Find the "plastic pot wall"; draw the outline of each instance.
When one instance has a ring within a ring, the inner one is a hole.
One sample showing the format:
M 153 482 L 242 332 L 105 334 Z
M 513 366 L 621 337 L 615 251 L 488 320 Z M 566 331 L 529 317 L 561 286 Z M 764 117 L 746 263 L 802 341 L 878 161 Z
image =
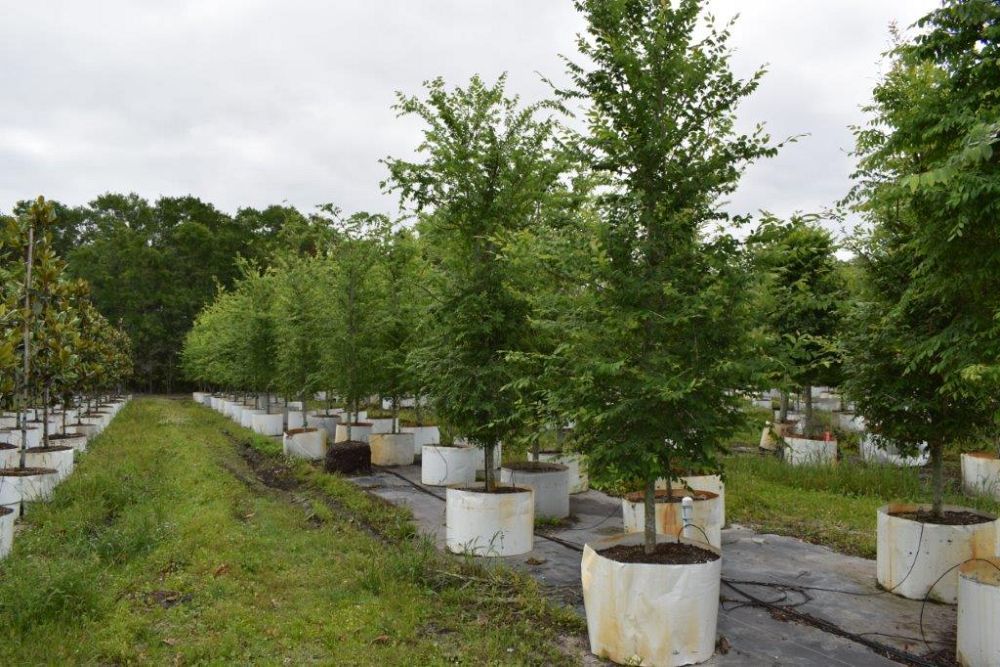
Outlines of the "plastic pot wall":
M 534 513 L 536 517 L 550 519 L 560 519 L 568 517 L 570 512 L 569 499 L 569 468 L 561 465 L 559 470 L 543 471 L 529 471 L 501 467 L 500 474 L 500 482 L 504 485 L 531 489 L 534 493 Z
M 709 544 L 717 548 L 721 548 L 721 533 L 723 525 L 723 509 L 720 497 L 710 492 L 704 492 L 708 498 L 694 498 L 691 522 L 698 528 L 688 527 L 683 534 L 682 502 L 659 502 L 655 503 L 656 515 L 655 521 L 657 533 L 675 537 L 679 534 L 696 542 L 704 543 L 707 538 Z M 623 526 L 626 533 L 643 533 L 645 526 L 645 506 L 642 500 L 635 502 L 622 497 Z
M 720 475 L 692 475 L 681 477 L 679 481 L 673 481 L 670 487 L 676 491 L 685 491 L 689 488 L 698 491 L 707 491 L 717 495 L 722 508 L 721 511 L 722 516 L 721 520 L 724 527 L 726 523 L 725 514 L 725 486 Z M 657 480 L 657 489 L 666 489 L 666 479 Z
M 0 560 L 6 557 L 12 549 L 14 537 L 14 524 L 17 516 L 17 512 L 8 508 L 4 508 L 7 509 L 6 513 L 0 514 Z
M 415 455 L 422 455 L 422 449 L 424 445 L 436 445 L 440 443 L 440 431 L 437 425 L 424 426 L 410 427 L 405 426 L 400 429 L 404 433 L 410 433 L 414 435 L 414 451 Z
M 927 443 L 921 443 L 918 454 L 913 456 L 902 456 L 895 445 L 891 443 L 878 443 L 871 433 L 865 433 L 860 437 L 859 449 L 862 459 L 870 463 L 891 465 L 901 467 L 923 467 L 929 460 L 929 454 L 927 450 Z
M 26 467 L 35 468 L 48 468 L 56 470 L 58 474 L 57 483 L 61 482 L 67 478 L 73 471 L 75 450 L 71 448 L 52 451 L 44 451 L 40 452 L 28 450 L 25 454 Z
M 372 433 L 369 439 L 371 454 L 371 461 L 373 465 L 384 466 L 404 466 L 413 464 L 414 456 L 413 435 L 406 433 Z
M 359 424 L 351 424 L 351 430 L 350 439 L 354 441 L 367 442 L 368 444 L 371 433 L 371 426 L 367 422 Z M 348 431 L 347 424 L 337 424 L 336 431 L 335 442 L 344 442 L 348 440 Z
M 563 465 L 568 468 L 569 486 L 569 494 L 575 494 L 586 492 L 589 488 L 589 480 L 586 467 L 586 462 L 582 455 L 576 453 L 554 452 L 540 452 L 539 456 L 539 460 L 543 462 L 550 462 Z M 530 458 L 534 459 L 533 454 Z
M 533 492 L 529 490 L 509 493 L 488 493 L 469 487 L 451 486 L 446 491 L 446 544 L 449 551 L 484 556 L 511 556 L 530 552 L 533 548 L 534 506 Z
M 1000 616 L 1000 557 L 986 562 L 978 561 L 966 563 L 959 568 L 956 653 L 959 664 L 965 667 L 995 667 L 1000 664 L 1000 637 L 996 624 Z
M 259 434 L 267 436 L 278 436 L 283 434 L 283 415 L 279 414 L 266 414 L 262 413 L 252 415 L 251 420 L 251 426 L 253 431 Z
M 668 667 L 700 663 L 710 659 L 715 651 L 721 575 L 721 558 L 707 563 L 670 565 L 664 564 L 620 563 L 601 556 L 599 550 L 615 544 L 641 544 L 643 535 L 629 535 L 616 539 L 585 546 L 581 562 L 581 577 L 591 652 L 621 664 L 636 664 Z M 665 535 L 657 541 L 674 541 Z M 703 542 L 696 545 L 705 549 Z
M 963 489 L 966 493 L 989 496 L 1000 501 L 1000 460 L 994 454 L 986 452 L 961 454 L 961 465 Z
M 972 558 L 991 558 L 997 555 L 1000 520 L 992 520 L 981 524 L 955 526 L 930 524 L 890 515 L 896 513 L 930 509 L 930 505 L 891 503 L 877 510 L 877 580 L 881 586 L 902 597 L 921 600 L 929 594 L 930 599 L 949 604 L 956 604 L 958 595 L 958 565 Z M 945 511 L 963 511 L 989 516 L 976 510 L 962 507 L 945 506 Z
M 784 440 L 785 444 L 784 453 L 784 460 L 791 465 L 827 465 L 836 463 L 837 451 L 837 444 L 836 440 L 827 441 L 795 437 L 785 435 Z
M 325 430 L 311 428 L 294 433 L 284 432 L 283 437 L 283 451 L 285 455 L 306 460 L 324 460 L 327 450 L 327 435 Z
M 446 486 L 454 484 L 467 484 L 475 481 L 478 462 L 483 453 L 475 447 L 451 447 L 435 445 L 427 445 L 422 448 L 421 469 L 421 480 L 423 484 L 434 486 Z

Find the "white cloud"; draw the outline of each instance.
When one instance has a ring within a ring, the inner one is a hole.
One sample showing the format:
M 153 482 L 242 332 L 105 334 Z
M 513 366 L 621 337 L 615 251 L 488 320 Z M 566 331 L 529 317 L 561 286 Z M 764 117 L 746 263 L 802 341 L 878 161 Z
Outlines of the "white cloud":
M 190 0 L 170 3 L 130 0 L 60 1 L 4 4 L 0 35 L 0 209 L 9 209 L 15 200 L 41 194 L 70 203 L 82 203 L 105 191 L 136 191 L 145 196 L 194 194 L 231 211 L 242 205 L 262 206 L 286 200 L 304 208 L 331 200 L 346 209 L 390 209 L 394 202 L 379 192 L 382 156 L 407 154 L 420 138 L 418 125 L 394 117 L 394 91 L 418 92 L 422 81 L 438 75 L 459 83 L 475 72 L 491 79 L 508 70 L 511 90 L 531 101 L 547 94 L 538 72 L 559 80 L 565 77 L 558 54 L 574 55 L 574 34 L 583 27 L 569 0 L 341 0 L 337 2 L 258 0 Z M 934 0 L 711 0 L 712 10 L 721 18 L 742 13 L 734 30 L 735 68 L 746 75 L 765 62 L 770 70 L 757 95 L 740 110 L 744 123 L 765 121 L 774 137 L 810 133 L 775 159 L 751 169 L 732 203 L 736 210 L 767 208 L 781 214 L 823 208 L 842 196 L 849 186 L 851 136 L 847 125 L 862 121 L 860 110 L 877 78 L 879 54 L 887 47 L 889 21 L 907 25 L 937 4 Z

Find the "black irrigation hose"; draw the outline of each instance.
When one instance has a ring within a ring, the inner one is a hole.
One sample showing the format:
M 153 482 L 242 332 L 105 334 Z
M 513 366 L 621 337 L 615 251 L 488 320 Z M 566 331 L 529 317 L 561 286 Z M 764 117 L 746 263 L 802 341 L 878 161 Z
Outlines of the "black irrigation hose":
M 796 608 L 814 599 L 804 591 L 812 590 L 864 597 L 881 595 L 894 591 L 910 576 L 916 564 L 924 528 L 922 523 L 915 556 L 906 575 L 894 587 L 872 593 L 774 582 L 752 581 L 721 578 L 721 582 L 749 601 L 727 609 L 729 611 L 747 605 L 764 608 L 775 613 L 787 615 L 802 623 L 862 645 L 884 656 L 905 664 L 917 667 L 936 667 L 935 663 L 928 661 L 922 657 L 869 638 L 870 634 L 910 639 L 882 633 L 853 633 L 831 622 L 797 610 Z M 930 649 L 923 627 L 924 610 L 931 591 L 946 575 L 964 563 L 978 561 L 986 562 L 1000 571 L 1000 567 L 990 561 L 982 559 L 970 559 L 948 569 L 935 581 L 922 601 L 919 624 L 922 642 Z M 783 595 L 781 599 L 773 601 L 763 600 L 740 589 L 736 585 L 746 585 L 781 589 Z M 582 545 L 536 531 L 536 536 L 560 545 L 579 553 L 583 551 Z M 382 470 L 404 481 L 416 489 L 442 501 L 446 499 L 419 484 L 394 471 L 383 468 Z M 778 604 L 787 600 L 787 591 L 795 591 L 804 597 L 803 601 L 793 604 Z M 608 520 L 610 515 L 596 525 Z
M 905 664 L 917 667 L 935 667 L 934 663 L 928 661 L 921 657 L 855 633 L 847 631 L 833 623 L 796 610 L 792 607 L 781 605 L 758 598 L 742 590 L 728 580 L 723 578 L 722 583 L 752 602 L 754 606 L 765 608 L 775 613 L 787 615 L 802 623 L 863 645 L 879 654 Z

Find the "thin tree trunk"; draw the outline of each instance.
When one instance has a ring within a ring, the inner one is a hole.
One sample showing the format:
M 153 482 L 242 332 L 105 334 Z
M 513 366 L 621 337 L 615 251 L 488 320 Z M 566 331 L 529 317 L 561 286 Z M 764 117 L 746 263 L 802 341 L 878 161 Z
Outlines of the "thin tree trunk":
M 43 430 L 42 447 L 49 447 L 49 426 L 48 421 L 50 392 L 49 387 L 45 387 L 43 395 L 43 417 L 42 432 Z
M 782 423 L 786 422 L 788 417 L 789 399 L 788 392 L 783 389 L 780 393 L 779 413 L 778 422 Z
M 813 416 L 812 386 L 807 384 L 804 388 L 804 400 L 803 433 L 806 437 L 810 437 L 812 432 Z
M 309 411 L 305 408 L 307 407 L 306 394 L 304 391 L 301 396 L 302 409 L 303 419 L 303 428 L 308 428 L 308 417 L 307 412 Z
M 938 442 L 929 444 L 932 468 L 932 481 L 933 495 L 932 512 L 933 516 L 938 518 L 942 517 L 944 487 L 943 472 L 943 443 Z
M 399 433 L 399 416 L 400 408 L 399 406 L 400 400 L 398 396 L 392 396 L 392 411 L 391 416 L 392 420 L 391 427 L 391 432 L 395 434 Z
M 655 553 L 656 541 L 655 493 L 656 489 L 656 477 L 651 475 L 646 481 L 644 496 L 644 552 L 647 556 Z
M 484 446 L 485 470 L 485 491 L 489 493 L 493 492 L 495 488 L 495 471 L 493 465 L 493 459 L 496 443 L 490 442 Z
M 30 296 L 32 279 L 34 240 L 34 225 L 29 223 L 26 268 L 24 301 L 25 305 L 25 314 L 23 330 L 23 379 L 24 405 L 26 410 L 28 393 L 30 390 L 30 342 L 31 306 Z M 21 424 L 21 445 L 20 468 L 26 467 L 26 457 L 27 425 L 26 412 Z

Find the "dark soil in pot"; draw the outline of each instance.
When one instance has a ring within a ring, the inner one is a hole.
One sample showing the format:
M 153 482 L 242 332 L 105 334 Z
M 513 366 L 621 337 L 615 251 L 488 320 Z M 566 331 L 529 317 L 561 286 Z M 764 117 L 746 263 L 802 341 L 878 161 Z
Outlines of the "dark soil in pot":
M 43 446 L 26 448 L 28 453 L 45 453 L 65 451 L 73 451 L 74 448 L 69 446 L 56 445 L 54 446 Z
M 566 466 L 561 464 L 550 462 L 528 461 L 518 461 L 505 464 L 501 467 L 521 472 L 557 472 L 567 470 Z
M 994 518 L 969 511 L 944 511 L 941 516 L 936 516 L 928 510 L 913 511 L 890 513 L 890 516 L 906 519 L 926 524 L 959 526 L 966 525 L 973 525 L 991 522 Z
M 0 506 L 0 516 L 5 516 L 14 512 L 15 510 L 9 507 L 4 506 Z
M 965 452 L 966 455 L 971 457 L 984 459 L 991 460 L 997 460 L 999 457 L 995 453 L 991 452 Z
M 8 468 L 4 469 L 0 469 L 0 477 L 4 476 L 17 477 L 22 477 L 46 474 L 58 474 L 57 470 L 49 468 Z
M 15 445 L 7 443 L 0 443 L 0 451 L 7 450 L 15 450 L 19 448 Z
M 371 450 L 369 444 L 361 441 L 345 441 L 329 445 L 324 464 L 325 472 L 346 474 L 369 473 L 371 469 Z
M 478 493 L 485 493 L 501 495 L 507 494 L 522 493 L 528 491 L 528 489 L 524 488 L 509 486 L 496 485 L 492 491 L 486 491 L 485 484 L 481 485 L 477 484 L 476 485 L 457 487 L 463 490 Z
M 54 440 L 73 439 L 85 437 L 83 434 L 73 433 L 68 434 L 58 434 L 49 436 L 49 441 Z
M 698 501 L 710 500 L 719 497 L 715 493 L 699 490 L 694 490 L 690 491 L 677 489 L 670 490 L 666 489 L 662 489 L 655 492 L 655 503 L 680 503 L 685 496 L 690 496 L 693 500 Z M 640 503 L 644 502 L 644 492 L 640 491 L 627 494 L 625 497 L 629 502 L 636 503 Z
M 665 542 L 657 544 L 653 554 L 646 554 L 643 545 L 618 545 L 597 552 L 602 556 L 616 562 L 625 563 L 661 564 L 681 565 L 707 563 L 720 559 L 719 555 L 711 551 L 690 544 Z
M 413 420 L 401 419 L 399 421 L 400 427 L 416 428 L 425 427 L 430 427 L 437 426 L 437 424 L 432 423 Z
M 309 427 L 307 428 L 298 428 L 289 430 L 285 432 L 288 435 L 295 435 L 305 433 L 309 433 L 318 431 L 318 428 Z

